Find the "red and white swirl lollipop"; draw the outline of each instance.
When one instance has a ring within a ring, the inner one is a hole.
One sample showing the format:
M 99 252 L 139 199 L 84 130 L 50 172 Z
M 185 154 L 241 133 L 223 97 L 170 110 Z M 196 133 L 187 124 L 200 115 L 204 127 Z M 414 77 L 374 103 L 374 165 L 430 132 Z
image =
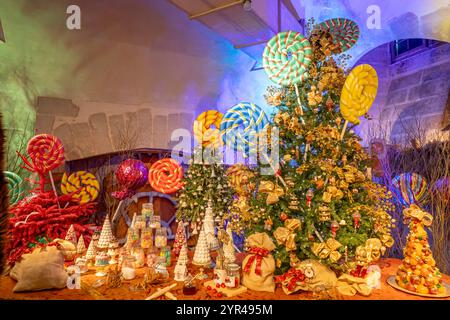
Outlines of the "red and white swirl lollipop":
M 44 174 L 60 166 L 64 161 L 64 148 L 62 143 L 60 139 L 52 135 L 48 134 L 40 134 L 35 136 L 28 142 L 27 151 L 32 162 L 35 172 L 42 174 Z
M 182 181 L 183 175 L 183 169 L 179 163 L 175 160 L 170 158 L 166 158 L 158 161 L 153 164 L 150 169 L 149 174 L 149 182 L 153 189 L 157 191 L 162 193 L 169 194 L 173 193 L 179 190 L 183 185 Z

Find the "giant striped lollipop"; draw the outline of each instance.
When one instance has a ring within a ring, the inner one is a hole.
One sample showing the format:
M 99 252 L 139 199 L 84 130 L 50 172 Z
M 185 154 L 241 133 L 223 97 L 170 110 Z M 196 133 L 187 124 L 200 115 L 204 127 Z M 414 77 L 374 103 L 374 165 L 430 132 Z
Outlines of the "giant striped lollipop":
M 9 201 L 10 205 L 13 205 L 17 203 L 23 191 L 22 188 L 22 184 L 23 180 L 20 176 L 13 172 L 8 171 L 4 171 L 5 179 L 7 183 L 8 187 L 8 191 Z
M 246 156 L 250 150 L 255 150 L 257 146 L 257 134 L 263 131 L 269 123 L 269 121 L 264 111 L 260 107 L 255 104 L 246 102 L 242 102 L 234 106 L 226 112 L 222 120 L 220 127 L 221 132 L 224 143 L 235 150 L 244 152 L 244 156 Z
M 95 200 L 98 196 L 100 187 L 98 181 L 95 176 L 91 173 L 86 171 L 78 171 L 73 173 L 68 176 L 65 172 L 61 182 L 61 190 L 63 194 L 72 194 L 72 199 L 77 202 L 84 204 Z
M 308 78 L 307 68 L 311 60 L 312 50 L 309 42 L 304 36 L 297 32 L 291 31 L 280 32 L 268 42 L 263 53 L 263 66 L 270 79 L 274 82 L 280 85 L 288 86 L 292 84 L 296 84 L 301 82 Z
M 392 181 L 394 188 L 395 193 L 398 195 L 403 205 L 410 205 L 414 203 L 418 204 L 423 203 L 425 198 L 427 194 L 427 183 L 426 179 L 422 176 L 416 173 L 403 173 L 396 176 Z
M 182 179 L 183 177 L 183 169 L 179 163 L 175 160 L 170 158 L 164 158 L 154 163 L 151 167 L 149 173 L 149 182 L 152 187 L 157 191 L 162 193 L 169 194 L 173 193 L 179 190 L 183 185 Z
M 41 174 L 44 174 L 58 167 L 63 163 L 64 159 L 64 148 L 61 140 L 54 136 L 49 134 L 40 134 L 33 137 L 29 142 L 27 147 L 27 151 L 33 164 L 35 171 Z
M 339 44 L 340 49 L 339 52 L 341 53 L 351 48 L 357 41 L 360 35 L 360 31 L 358 25 L 353 21 L 349 19 L 339 18 L 334 18 L 325 21 L 319 24 L 314 28 L 313 33 L 317 30 L 329 32 L 333 36 L 333 40 L 335 44 Z
M 355 124 L 359 124 L 360 120 L 358 118 L 368 112 L 374 101 L 377 93 L 378 85 L 378 77 L 374 68 L 368 64 L 363 64 L 354 68 L 350 73 L 346 79 L 341 93 L 340 102 L 340 112 L 346 121 L 341 134 L 341 139 L 342 139 L 349 121 Z
M 218 147 L 221 141 L 220 138 L 220 132 L 219 128 L 223 117 L 223 114 L 216 110 L 209 110 L 200 114 L 197 118 L 194 123 L 193 129 L 196 140 L 200 143 L 205 147 L 209 147 L 210 146 L 214 147 Z M 213 125 L 216 128 L 212 128 Z

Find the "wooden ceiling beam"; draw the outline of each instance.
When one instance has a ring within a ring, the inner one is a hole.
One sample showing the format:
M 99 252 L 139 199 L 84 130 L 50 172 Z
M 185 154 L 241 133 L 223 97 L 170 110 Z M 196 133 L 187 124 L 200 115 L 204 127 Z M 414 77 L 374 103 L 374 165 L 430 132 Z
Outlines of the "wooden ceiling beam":
M 217 12 L 239 4 L 243 4 L 243 0 L 240 0 L 225 4 L 218 7 L 213 8 L 199 13 L 195 14 L 189 16 L 189 19 L 195 19 L 209 14 Z

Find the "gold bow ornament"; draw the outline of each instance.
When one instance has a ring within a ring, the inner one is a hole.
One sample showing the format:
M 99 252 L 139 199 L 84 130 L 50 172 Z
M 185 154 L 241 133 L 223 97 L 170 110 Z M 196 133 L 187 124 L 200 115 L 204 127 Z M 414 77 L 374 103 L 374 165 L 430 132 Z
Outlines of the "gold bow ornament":
M 368 296 L 372 293 L 372 288 L 368 285 L 366 279 L 358 277 L 353 276 L 348 274 L 342 274 L 338 279 L 336 284 L 336 288 L 340 294 L 348 296 L 353 296 L 358 293 L 364 296 Z
M 360 266 L 367 266 L 374 262 L 378 261 L 386 249 L 382 244 L 381 240 L 377 238 L 369 238 L 364 245 L 361 245 L 356 248 L 355 256 L 356 260 L 356 264 Z
M 329 238 L 326 242 L 318 243 L 314 243 L 312 246 L 312 253 L 321 259 L 325 259 L 329 258 L 332 263 L 336 263 L 341 257 L 341 253 L 336 249 L 338 249 L 342 246 L 338 241 L 332 238 Z
M 295 241 L 296 233 L 295 234 L 296 229 L 301 230 L 301 221 L 298 219 L 286 219 L 283 227 L 278 227 L 273 234 L 276 240 L 279 245 L 284 244 L 286 248 L 286 251 L 293 251 L 297 249 Z
M 259 192 L 263 193 L 267 193 L 266 204 L 269 205 L 273 204 L 279 201 L 279 197 L 284 195 L 284 190 L 278 185 L 270 181 L 261 181 L 259 188 Z
M 404 219 L 408 220 L 409 219 L 413 220 L 417 220 L 423 224 L 425 226 L 431 226 L 433 219 L 432 215 L 424 211 L 418 206 L 416 204 L 412 204 L 410 207 L 403 210 Z
M 334 186 L 327 186 L 327 188 L 325 192 L 323 194 L 322 201 L 326 203 L 330 203 L 333 197 L 334 198 L 337 200 L 341 200 L 344 195 L 342 191 L 336 187 Z

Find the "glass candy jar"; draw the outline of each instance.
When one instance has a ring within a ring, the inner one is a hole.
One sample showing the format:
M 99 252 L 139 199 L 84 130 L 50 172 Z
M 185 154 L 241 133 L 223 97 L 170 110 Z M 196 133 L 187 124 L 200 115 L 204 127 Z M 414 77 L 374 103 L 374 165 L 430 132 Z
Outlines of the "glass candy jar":
M 162 248 L 160 252 L 160 257 L 162 257 L 164 258 L 166 263 L 166 267 L 170 267 L 171 263 L 171 251 L 169 246 L 166 246 Z
M 167 246 L 167 232 L 166 228 L 162 227 L 158 229 L 157 228 L 155 235 L 155 246 L 160 249 L 166 246 Z
M 240 285 L 240 268 L 239 264 L 231 263 L 226 266 L 227 277 L 226 275 L 225 284 L 226 286 L 232 288 L 238 288 Z
M 153 203 L 144 203 L 142 206 L 142 208 L 141 213 L 143 217 L 146 222 L 147 226 L 149 224 L 154 212 L 153 205 Z
M 153 215 L 150 219 L 149 227 L 155 229 L 157 229 L 161 227 L 161 217 L 158 215 L 153 214 Z
M 149 228 L 144 228 L 141 233 L 141 247 L 145 249 L 149 249 L 153 247 L 153 229 Z
M 122 275 L 125 280 L 130 280 L 134 279 L 136 275 L 135 264 L 136 258 L 132 255 L 127 255 L 123 257 L 122 266 L 122 270 L 121 268 Z
M 137 215 L 136 218 L 134 227 L 139 230 L 141 230 L 145 228 L 146 227 L 146 223 L 145 218 L 141 215 Z
M 146 262 L 148 267 L 150 268 L 154 268 L 157 262 L 157 258 L 159 257 L 157 250 L 155 248 L 151 248 L 149 253 L 147 254 L 147 258 Z
M 168 278 L 169 276 L 166 265 L 166 261 L 165 257 L 157 257 L 157 261 L 155 267 L 155 272 L 160 273 L 164 278 Z
M 128 230 L 127 235 L 127 239 L 126 246 L 129 248 L 137 247 L 139 244 L 140 237 L 139 236 L 139 230 L 135 228 L 131 227 Z
M 140 247 L 137 247 L 132 249 L 132 254 L 135 258 L 136 259 L 135 264 L 135 268 L 140 268 L 144 267 L 146 261 L 145 256 L 144 250 Z

